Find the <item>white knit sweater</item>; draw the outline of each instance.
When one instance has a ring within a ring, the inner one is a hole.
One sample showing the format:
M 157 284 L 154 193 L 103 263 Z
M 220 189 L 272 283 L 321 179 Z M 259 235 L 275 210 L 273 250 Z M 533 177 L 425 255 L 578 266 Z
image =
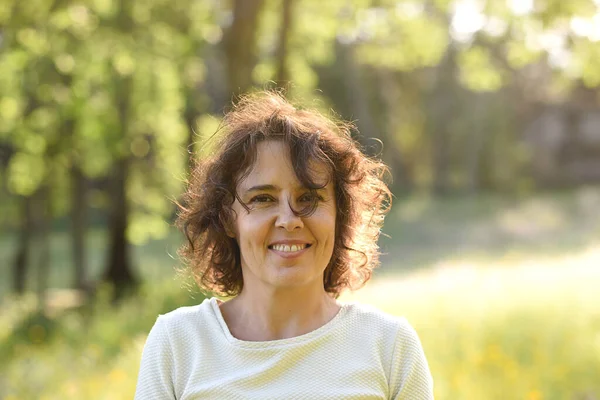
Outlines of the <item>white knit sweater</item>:
M 135 398 L 136 400 L 191 399 L 395 399 L 426 400 L 433 399 L 433 384 L 426 359 L 416 332 L 404 318 L 396 318 L 364 305 L 344 304 L 336 316 L 322 327 L 303 335 L 287 339 L 259 342 L 242 341 L 232 336 L 221 314 L 217 300 L 208 298 L 201 305 L 180 308 L 167 314 L 159 316 L 149 335 L 143 351 Z

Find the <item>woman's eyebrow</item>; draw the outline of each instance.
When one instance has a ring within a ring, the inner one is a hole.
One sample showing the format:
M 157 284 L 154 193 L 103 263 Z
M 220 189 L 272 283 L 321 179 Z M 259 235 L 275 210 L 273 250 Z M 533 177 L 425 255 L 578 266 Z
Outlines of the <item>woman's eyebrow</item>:
M 260 191 L 279 191 L 280 189 L 278 186 L 270 184 L 265 184 L 261 185 L 256 185 L 249 188 L 243 192 L 248 193 Z M 315 189 L 317 192 L 326 191 L 326 187 L 321 187 L 323 188 L 319 188 Z M 299 187 L 295 189 L 298 190 L 305 190 L 307 189 L 303 187 Z
M 259 185 L 253 186 L 249 188 L 244 192 L 248 193 L 258 191 L 274 191 L 278 190 L 278 187 L 274 185 L 269 184 L 265 184 L 263 185 Z

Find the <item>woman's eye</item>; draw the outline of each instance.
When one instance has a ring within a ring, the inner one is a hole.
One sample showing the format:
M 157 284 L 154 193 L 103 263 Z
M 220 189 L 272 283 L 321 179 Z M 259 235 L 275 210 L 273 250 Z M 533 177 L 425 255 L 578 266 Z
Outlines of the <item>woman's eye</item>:
M 250 200 L 250 203 L 261 203 L 268 202 L 272 201 L 271 197 L 267 195 L 257 195 Z
M 302 195 L 299 200 L 302 202 L 308 202 L 319 201 L 323 201 L 323 199 L 321 195 L 311 193 L 307 193 L 303 195 Z

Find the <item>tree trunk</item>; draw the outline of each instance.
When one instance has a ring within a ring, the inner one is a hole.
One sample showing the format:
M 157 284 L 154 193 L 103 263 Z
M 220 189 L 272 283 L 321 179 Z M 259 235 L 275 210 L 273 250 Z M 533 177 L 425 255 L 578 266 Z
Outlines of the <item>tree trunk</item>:
M 217 46 L 206 46 L 204 52 L 204 61 L 206 68 L 206 73 L 207 79 L 203 82 L 202 89 L 208 96 L 210 100 L 207 111 L 212 114 L 218 114 L 222 113 L 225 107 L 228 106 L 231 100 L 231 94 L 229 90 L 228 74 L 226 66 L 228 65 L 226 55 L 223 54 Z
M 13 266 L 13 289 L 16 294 L 23 294 L 25 291 L 28 266 L 31 247 L 31 241 L 33 234 L 32 197 L 24 197 L 21 203 L 22 219 L 17 252 Z
M 278 87 L 285 88 L 289 85 L 289 71 L 287 67 L 287 61 L 289 50 L 288 44 L 291 31 L 292 17 L 292 0 L 282 0 L 281 19 L 281 23 L 279 35 L 279 42 L 277 50 L 277 64 L 276 83 Z
M 450 165 L 449 160 L 450 149 L 449 148 L 451 131 L 449 122 L 455 117 L 456 101 L 456 96 L 459 90 L 456 86 L 456 73 L 455 50 L 450 46 L 443 60 L 437 68 L 437 77 L 436 82 L 429 96 L 428 129 L 431 136 L 432 167 L 433 179 L 433 192 L 438 195 L 444 195 L 449 189 L 448 181 Z
M 448 144 L 446 139 L 449 133 L 446 128 L 442 128 L 438 125 L 437 129 L 433 133 L 432 149 L 433 163 L 433 192 L 437 195 L 441 195 L 446 194 L 448 187 L 447 181 L 448 179 L 448 167 L 447 146 Z
M 340 64 L 342 68 L 343 82 L 346 96 L 351 114 L 351 118 L 356 120 L 356 124 L 361 136 L 357 138 L 367 154 L 374 155 L 380 152 L 380 146 L 376 146 L 376 141 L 370 139 L 377 137 L 376 132 L 378 131 L 376 127 L 369 108 L 369 99 L 367 94 L 364 89 L 364 81 L 361 76 L 359 68 L 354 58 L 353 46 L 343 44 L 338 41 L 336 44 L 336 52 Z
M 252 86 L 252 74 L 256 61 L 255 51 L 256 43 L 256 36 L 260 11 L 264 3 L 263 0 L 233 0 L 233 19 L 231 25 L 225 33 L 224 40 L 225 51 L 227 57 L 228 85 L 231 94 L 238 94 L 246 91 Z
M 198 98 L 198 88 L 188 88 L 185 92 L 185 107 L 183 112 L 183 116 L 188 132 L 186 147 L 186 166 L 188 170 L 188 174 L 190 172 L 194 162 L 193 156 L 194 158 L 195 143 L 198 139 L 196 136 L 196 123 L 199 116 L 201 115 L 200 110 L 202 107 Z
M 473 104 L 471 119 L 471 132 L 469 132 L 469 142 L 467 146 L 465 157 L 467 178 L 467 191 L 471 194 L 475 194 L 480 190 L 482 181 L 482 165 L 484 153 L 486 147 L 488 136 L 492 133 L 486 127 L 487 112 L 489 109 L 488 95 L 484 93 L 475 94 L 475 104 Z
M 74 287 L 78 289 L 84 289 L 86 278 L 86 273 L 87 269 L 85 253 L 86 219 L 86 181 L 79 166 L 74 165 L 71 170 L 72 178 L 72 194 L 71 217 L 72 227 L 71 231 L 72 237 L 72 252 L 74 271 Z
M 114 287 L 118 298 L 127 289 L 135 287 L 138 283 L 136 278 L 133 273 L 130 258 L 130 249 L 126 237 L 126 231 L 128 224 L 129 209 L 126 194 L 126 182 L 128 173 L 129 163 L 129 159 L 121 159 L 117 163 L 111 185 L 111 193 L 112 205 L 109 226 L 110 243 L 108 263 L 102 280 L 111 283 Z
M 384 118 L 384 127 L 381 135 L 385 137 L 384 144 L 384 152 L 383 157 L 387 165 L 391 168 L 394 178 L 392 188 L 396 191 L 405 193 L 413 189 L 413 185 L 409 172 L 409 168 L 404 157 L 403 150 L 394 136 L 400 133 L 403 122 L 408 118 L 403 113 L 403 105 L 407 103 L 404 98 L 408 97 L 401 88 L 397 76 L 391 71 L 384 68 L 379 68 L 376 72 L 377 81 L 382 102 L 384 106 L 380 115 Z
M 38 303 L 38 312 L 44 313 L 46 306 L 46 291 L 49 285 L 50 259 L 50 250 L 49 235 L 50 227 L 49 227 L 51 215 L 50 209 L 49 186 L 42 186 L 35 197 L 38 216 L 36 219 L 37 249 L 39 249 L 37 271 L 37 283 L 36 287 Z
M 109 224 L 109 251 L 108 262 L 102 280 L 111 284 L 115 290 L 115 298 L 121 297 L 126 291 L 135 287 L 138 282 L 133 272 L 130 257 L 130 249 L 126 237 L 129 215 L 129 206 L 127 196 L 127 179 L 129 170 L 130 158 L 129 153 L 121 154 L 117 153 L 110 189 L 112 204 Z M 114 87 L 115 102 L 118 114 L 120 134 L 119 140 L 127 144 L 131 114 L 131 96 L 133 88 L 133 81 L 131 76 L 121 76 L 115 72 Z M 132 3 L 127 0 L 120 0 L 119 5 L 118 25 L 122 34 L 127 35 L 133 30 L 132 12 Z

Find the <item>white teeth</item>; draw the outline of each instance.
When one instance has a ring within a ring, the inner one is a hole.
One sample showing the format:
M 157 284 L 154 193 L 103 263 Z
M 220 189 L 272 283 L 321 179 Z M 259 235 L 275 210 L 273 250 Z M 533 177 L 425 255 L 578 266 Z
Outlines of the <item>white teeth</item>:
M 285 252 L 296 252 L 301 250 L 305 248 L 307 246 L 305 245 L 289 245 L 277 244 L 272 246 L 273 249 L 278 251 Z

